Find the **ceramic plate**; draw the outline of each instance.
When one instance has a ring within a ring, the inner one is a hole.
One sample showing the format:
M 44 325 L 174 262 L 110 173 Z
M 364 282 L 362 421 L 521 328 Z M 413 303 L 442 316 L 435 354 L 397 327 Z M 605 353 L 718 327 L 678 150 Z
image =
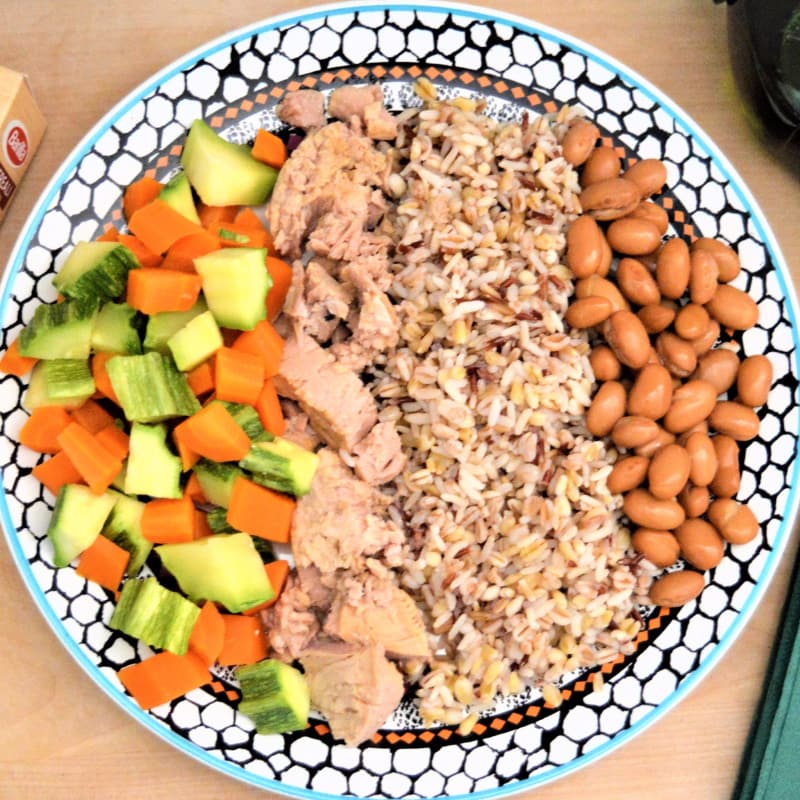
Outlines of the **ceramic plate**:
M 554 779 L 603 756 L 664 714 L 713 668 L 744 625 L 763 594 L 788 539 L 796 509 L 798 348 L 797 312 L 786 267 L 760 210 L 726 159 L 690 119 L 643 79 L 589 46 L 531 22 L 473 8 L 433 4 L 423 13 L 403 4 L 368 4 L 317 8 L 260 23 L 214 41 L 169 66 L 126 97 L 84 139 L 54 177 L 21 234 L 2 283 L 3 346 L 9 344 L 40 302 L 55 299 L 51 274 L 73 244 L 99 234 L 107 224 L 120 224 L 122 188 L 144 173 L 162 179 L 175 170 L 186 127 L 198 116 L 235 141 L 249 141 L 260 126 L 277 127 L 274 108 L 286 92 L 303 86 L 328 91 L 342 83 L 381 81 L 390 106 L 397 108 L 413 101 L 412 82 L 424 74 L 446 95 L 457 93 L 487 98 L 489 114 L 518 119 L 523 110 L 549 111 L 566 102 L 579 103 L 625 157 L 661 157 L 668 167 L 668 190 L 659 196 L 676 235 L 720 237 L 737 247 L 746 269 L 736 282 L 760 303 L 760 324 L 742 337 L 745 354 L 768 352 L 777 378 L 761 417 L 761 434 L 745 450 L 740 500 L 749 504 L 761 522 L 763 534 L 750 544 L 730 548 L 724 561 L 709 573 L 702 596 L 679 610 L 651 609 L 633 655 L 602 667 L 605 689 L 591 694 L 591 672 L 576 673 L 562 685 L 563 704 L 553 709 L 535 691 L 506 701 L 487 714 L 466 738 L 450 727 L 418 728 L 412 703 L 405 703 L 371 742 L 355 750 L 334 743 L 323 720 L 315 718 L 308 730 L 285 736 L 256 736 L 250 721 L 236 712 L 237 687 L 221 672 L 212 683 L 152 712 L 143 712 L 122 690 L 116 671 L 146 656 L 149 649 L 106 627 L 113 606 L 109 594 L 67 569 L 55 571 L 45 531 L 53 499 L 29 474 L 38 457 L 16 443 L 26 415 L 20 406 L 23 384 L 13 376 L 2 379 L 0 457 L 4 489 L 0 509 L 11 552 L 35 601 L 63 644 L 96 683 L 141 724 L 190 756 L 246 782 L 291 796 L 309 798 L 348 795 L 390 798 L 451 796 L 498 797 Z

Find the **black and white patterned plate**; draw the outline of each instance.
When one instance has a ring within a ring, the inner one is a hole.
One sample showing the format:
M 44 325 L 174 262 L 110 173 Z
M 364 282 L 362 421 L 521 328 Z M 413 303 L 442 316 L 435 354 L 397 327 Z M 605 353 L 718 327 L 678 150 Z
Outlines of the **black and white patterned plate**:
M 562 705 L 553 709 L 534 691 L 501 703 L 464 738 L 449 726 L 427 730 L 417 726 L 413 703 L 407 701 L 372 741 L 356 749 L 334 743 L 323 720 L 315 718 L 308 730 L 285 736 L 257 736 L 250 721 L 236 711 L 237 687 L 221 672 L 211 684 L 150 712 L 143 712 L 121 689 L 116 670 L 148 655 L 148 648 L 106 627 L 113 604 L 107 592 L 83 580 L 70 568 L 55 570 L 45 533 L 53 499 L 29 474 L 39 457 L 17 443 L 26 414 L 20 404 L 24 382 L 7 375 L 0 383 L 0 466 L 3 480 L 0 513 L 13 557 L 35 601 L 61 642 L 95 682 L 139 722 L 188 754 L 241 780 L 295 797 L 497 797 L 549 781 L 598 758 L 642 730 L 682 698 L 715 665 L 746 622 L 764 592 L 788 539 L 797 504 L 798 360 L 797 309 L 788 272 L 762 214 L 728 162 L 691 120 L 644 80 L 593 48 L 529 21 L 462 6 L 434 3 L 424 13 L 406 5 L 366 3 L 316 8 L 259 23 L 210 43 L 172 64 L 125 98 L 85 137 L 52 180 L 21 233 L 0 289 L 4 346 L 8 346 L 39 303 L 55 299 L 51 276 L 74 243 L 97 236 L 108 224 L 120 225 L 123 187 L 145 173 L 163 179 L 175 169 L 186 127 L 199 116 L 233 140 L 249 141 L 260 126 L 277 127 L 274 109 L 285 91 L 301 87 L 331 88 L 346 82 L 381 81 L 391 107 L 413 103 L 412 82 L 424 74 L 445 94 L 466 94 L 487 97 L 489 114 L 517 119 L 524 110 L 549 111 L 564 103 L 577 103 L 600 125 L 605 139 L 627 157 L 658 157 L 668 166 L 668 191 L 659 196 L 677 236 L 718 236 L 737 247 L 746 269 L 736 282 L 759 302 L 760 324 L 740 338 L 745 354 L 768 353 L 777 379 L 761 415 L 761 434 L 745 450 L 740 500 L 750 505 L 762 524 L 763 535 L 751 543 L 735 547 L 709 576 L 700 598 L 676 611 L 654 610 L 632 656 L 603 668 L 604 689 L 591 693 L 591 674 L 576 674 L 562 685 Z

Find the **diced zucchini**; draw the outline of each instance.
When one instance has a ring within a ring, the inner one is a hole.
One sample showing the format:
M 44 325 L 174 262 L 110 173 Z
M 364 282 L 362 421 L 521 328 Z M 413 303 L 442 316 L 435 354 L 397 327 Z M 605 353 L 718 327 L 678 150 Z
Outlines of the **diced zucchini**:
M 242 470 L 232 464 L 220 463 L 201 458 L 194 466 L 193 470 L 206 498 L 211 503 L 226 509 L 229 503 L 234 481 L 238 477 L 242 475 Z
M 77 299 L 104 301 L 121 297 L 126 290 L 128 271 L 139 266 L 134 254 L 126 247 L 116 242 L 80 242 L 74 248 L 53 279 L 54 286 L 65 296 Z
M 166 443 L 166 427 L 162 424 L 151 425 L 140 423 L 132 423 L 130 435 L 130 450 L 127 462 L 124 489 L 127 495 L 144 495 L 156 498 L 180 498 L 182 494 L 180 484 L 182 466 L 180 458 L 172 453 Z
M 208 306 L 201 295 L 192 308 L 186 311 L 175 311 L 159 312 L 148 317 L 143 346 L 146 351 L 155 350 L 165 354 L 169 354 L 168 340 L 191 320 L 208 310 Z
M 181 155 L 181 163 L 192 186 L 205 204 L 218 206 L 237 205 L 260 205 L 266 202 L 277 177 L 277 170 L 254 159 L 248 146 L 227 142 L 202 120 L 198 119 L 193 122 L 187 135 Z
M 155 578 L 151 577 L 142 580 L 128 580 L 124 584 L 113 613 L 108 623 L 109 627 L 141 640 L 152 647 L 164 649 L 179 655 L 184 655 L 188 649 L 189 638 L 200 611 L 196 605 L 178 593 L 161 586 Z
M 54 304 L 42 304 L 37 307 L 31 320 L 21 333 L 18 340 L 19 351 L 21 355 L 41 359 L 87 359 L 90 353 L 92 332 L 98 313 L 99 306 L 96 302 L 72 300 Z
M 61 406 L 67 408 L 77 408 L 95 393 L 95 384 L 87 359 L 57 359 L 40 361 L 34 365 L 28 387 L 23 400 L 24 407 L 30 410 L 44 406 Z
M 251 405 L 240 403 L 235 403 L 227 401 L 215 401 L 220 402 L 224 405 L 236 422 L 245 432 L 252 441 L 270 440 L 275 437 L 264 428 L 257 410 Z
M 200 226 L 201 222 L 195 206 L 190 184 L 185 172 L 179 172 L 169 180 L 159 194 L 159 198 L 165 203 L 194 223 Z
M 144 318 L 140 313 L 125 303 L 119 303 L 107 302 L 100 309 L 93 328 L 90 341 L 92 350 L 96 351 L 123 354 L 139 354 L 143 351 L 139 332 Z
M 191 319 L 181 329 L 168 339 L 167 344 L 178 369 L 182 371 L 189 371 L 206 360 L 224 344 L 222 335 L 213 315 L 209 310 Z
M 220 603 L 233 613 L 239 613 L 274 598 L 274 593 L 260 557 L 253 544 L 252 538 L 246 533 L 217 534 L 185 543 L 160 545 L 155 548 L 164 566 L 176 579 L 182 590 L 194 601 L 208 600 Z
M 141 528 L 141 519 L 145 504 L 134 498 L 118 492 L 112 492 L 115 502 L 111 512 L 102 530 L 102 534 L 107 538 L 130 553 L 130 557 L 125 574 L 131 577 L 136 575 L 144 564 L 152 549 L 153 544 L 143 536 Z
M 195 268 L 202 278 L 203 292 L 209 308 L 220 326 L 240 330 L 251 330 L 258 322 L 266 317 L 266 296 L 272 285 L 272 279 L 265 265 L 267 252 L 265 248 L 223 248 L 194 259 Z
M 308 493 L 320 458 L 313 452 L 305 449 L 286 439 L 276 437 L 271 441 L 253 442 L 249 452 L 239 463 L 242 468 L 253 473 L 252 480 L 259 484 L 278 491 L 292 494 L 299 497 Z
M 268 735 L 304 729 L 307 725 L 310 706 L 310 691 L 305 678 L 300 671 L 289 665 L 274 659 L 266 659 L 253 664 L 241 666 L 235 669 L 235 674 L 240 683 L 242 695 L 238 710 L 250 718 L 254 722 L 258 733 Z
M 210 529 L 215 533 L 238 533 L 227 521 L 227 510 L 222 507 L 217 507 L 207 512 L 206 519 Z
M 59 491 L 47 532 L 54 546 L 54 562 L 56 567 L 64 567 L 92 545 L 102 529 L 115 503 L 113 495 L 109 492 L 98 495 L 92 492 L 88 487 L 78 484 L 65 484 Z
M 179 372 L 171 358 L 156 352 L 150 352 L 142 355 L 116 356 L 107 361 L 106 367 L 109 378 L 127 419 L 131 421 L 154 422 L 176 417 L 190 416 L 201 408 L 189 386 L 185 375 Z

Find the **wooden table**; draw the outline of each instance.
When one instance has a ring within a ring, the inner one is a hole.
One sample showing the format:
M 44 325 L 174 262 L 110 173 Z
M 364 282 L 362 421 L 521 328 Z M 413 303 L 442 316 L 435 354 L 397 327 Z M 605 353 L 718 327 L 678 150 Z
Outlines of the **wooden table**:
M 196 800 L 271 796 L 200 765 L 140 727 L 105 696 L 68 656 L 33 605 L 2 542 L 0 546 L 0 639 L 4 643 L 0 674 L 0 797 L 73 800 L 189 797 Z M 91 125 L 119 99 L 162 66 L 208 40 L 240 26 L 306 5 L 288 0 L 192 0 L 106 0 L 101 4 L 85 0 L 4 0 L 0 3 L 1 63 L 27 73 L 50 124 L 46 138 L 0 231 L 0 264 L 4 265 L 25 219 L 55 169 Z M 607 0 L 603 2 L 498 0 L 496 6 L 572 34 L 604 50 L 637 71 L 669 95 L 699 123 L 734 164 L 764 210 L 796 278 L 800 277 L 800 238 L 797 234 L 797 213 L 800 203 L 797 161 L 789 165 L 784 154 L 764 148 L 751 133 L 735 93 L 727 58 L 724 9 L 707 0 Z M 763 602 L 737 642 L 714 671 L 681 704 L 639 736 L 599 762 L 564 779 L 521 796 L 547 800 L 584 796 L 597 800 L 629 798 L 714 800 L 730 797 L 787 583 L 792 546 Z

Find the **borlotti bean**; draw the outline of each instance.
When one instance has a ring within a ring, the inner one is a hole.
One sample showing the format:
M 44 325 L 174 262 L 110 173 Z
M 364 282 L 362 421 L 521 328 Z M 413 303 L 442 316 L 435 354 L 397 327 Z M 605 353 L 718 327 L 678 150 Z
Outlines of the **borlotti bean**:
M 657 198 L 669 175 L 658 159 L 642 159 L 621 173 L 622 161 L 614 147 L 596 145 L 600 133 L 589 123 L 573 124 L 565 137 L 564 158 L 581 167 L 581 214 L 568 229 L 566 262 L 575 275 L 575 298 L 565 315 L 568 326 L 590 329 L 595 340 L 589 361 L 599 386 L 585 416 L 590 435 L 609 438 L 619 454 L 606 481 L 611 492 L 623 495 L 623 511 L 634 528 L 632 547 L 656 567 L 669 567 L 681 558 L 695 568 L 668 573 L 653 584 L 649 597 L 654 604 L 676 607 L 696 598 L 705 584 L 702 572 L 720 563 L 726 546 L 747 542 L 759 534 L 759 524 L 752 511 L 734 500 L 740 486 L 739 443 L 756 437 L 760 425 L 756 409 L 766 403 L 773 377 L 770 359 L 758 354 L 741 359 L 735 341 L 718 346 L 719 340 L 758 324 L 758 306 L 747 293 L 728 284 L 742 271 L 739 256 L 728 244 L 707 237 L 691 242 L 670 233 L 668 214 Z

